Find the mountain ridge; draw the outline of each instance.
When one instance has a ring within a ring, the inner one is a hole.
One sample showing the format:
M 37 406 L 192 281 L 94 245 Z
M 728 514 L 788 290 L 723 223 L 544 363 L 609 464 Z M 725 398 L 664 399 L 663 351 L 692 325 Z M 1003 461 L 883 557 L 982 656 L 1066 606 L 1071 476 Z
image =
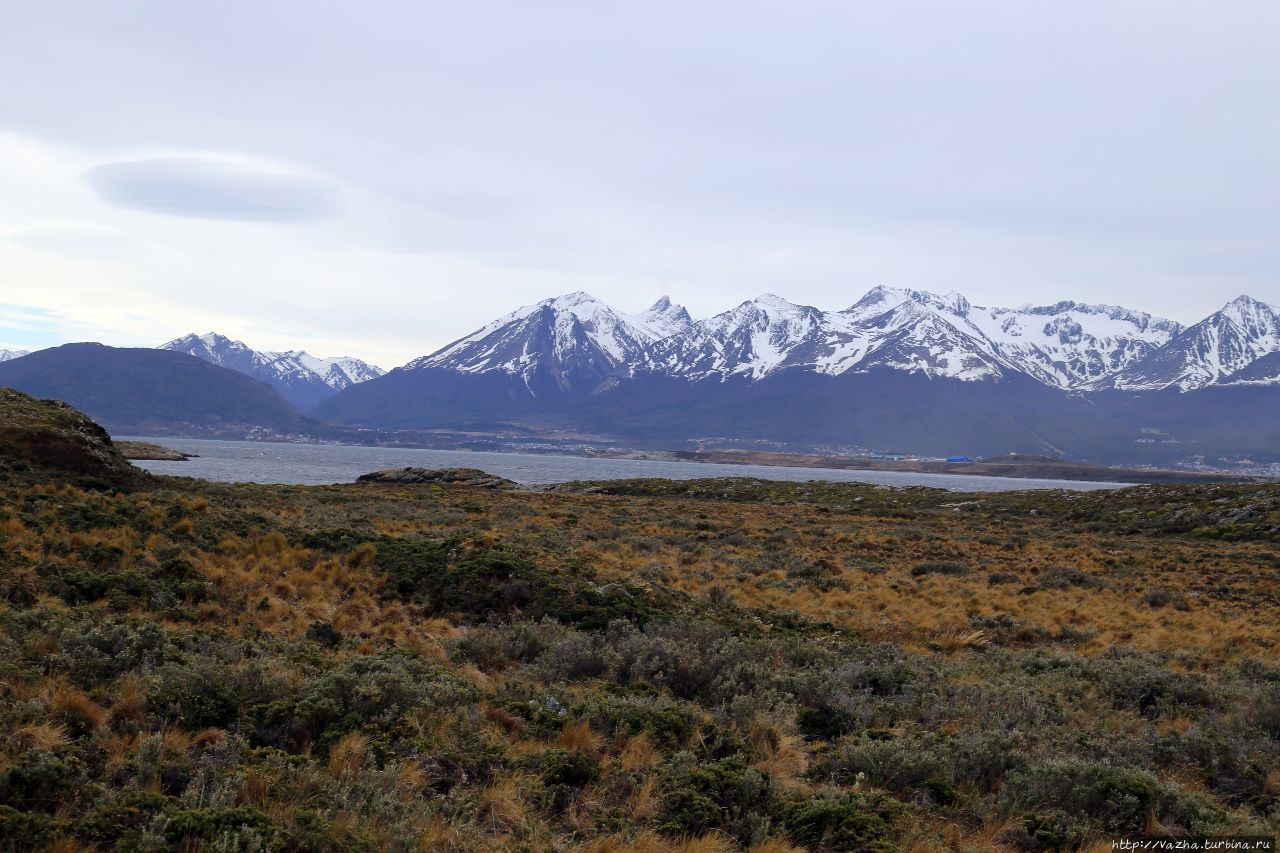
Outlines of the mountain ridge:
M 755 380 L 794 367 L 831 375 L 883 367 L 966 381 L 998 380 L 1022 373 L 1045 385 L 1071 391 L 1092 391 L 1110 387 L 1147 391 L 1176 385 L 1183 391 L 1218 382 L 1280 348 L 1280 309 L 1243 296 L 1191 327 L 1127 307 L 1065 300 L 1049 305 L 1012 308 L 975 306 L 960 292 L 942 293 L 876 286 L 847 308 L 829 312 L 768 293 L 696 322 L 665 296 L 642 315 L 626 315 L 581 290 L 522 307 L 427 355 L 412 360 L 401 369 L 439 369 L 468 374 L 498 372 L 530 378 L 540 372 L 562 380 L 540 386 L 542 393 L 584 393 L 591 384 L 640 373 L 677 376 L 693 381 L 742 375 Z M 529 393 L 541 392 L 527 380 Z
M 274 388 L 287 400 L 301 410 L 307 410 L 325 398 L 352 385 L 383 375 L 385 371 L 359 359 L 346 356 L 327 358 L 313 356 L 301 349 L 282 351 L 256 351 L 242 342 L 214 332 L 201 335 L 191 333 L 161 345 L 157 349 L 186 353 L 215 365 L 231 369 L 263 382 Z
M 311 434 L 318 425 L 302 415 L 271 387 L 236 371 L 211 364 L 187 354 L 152 348 L 115 348 L 96 343 L 73 343 L 34 352 L 20 359 L 0 363 L 0 384 L 39 398 L 52 398 L 66 402 L 117 434 L 154 434 L 180 432 L 239 438 L 262 434 Z

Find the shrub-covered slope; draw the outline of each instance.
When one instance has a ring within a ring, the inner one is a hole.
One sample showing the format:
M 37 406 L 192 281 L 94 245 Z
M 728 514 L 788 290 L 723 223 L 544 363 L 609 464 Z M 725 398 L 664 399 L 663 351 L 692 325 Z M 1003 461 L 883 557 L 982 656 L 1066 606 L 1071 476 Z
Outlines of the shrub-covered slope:
M 539 492 L 440 480 L 325 487 L 231 486 L 157 479 L 144 491 L 106 493 L 64 484 L 12 481 L 0 489 L 0 831 L 5 848 L 368 850 L 1044 850 L 1085 848 L 1121 833 L 1276 832 L 1280 810 L 1280 667 L 1276 548 L 1269 540 L 1278 490 L 1255 487 L 1150 487 L 1097 495 L 957 495 L 928 490 L 749 482 L 586 484 Z

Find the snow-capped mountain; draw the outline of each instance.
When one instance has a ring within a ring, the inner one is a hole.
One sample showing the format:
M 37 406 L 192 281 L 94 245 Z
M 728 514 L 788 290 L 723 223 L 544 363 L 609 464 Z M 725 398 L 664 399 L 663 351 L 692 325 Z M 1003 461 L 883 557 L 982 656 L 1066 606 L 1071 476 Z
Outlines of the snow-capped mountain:
M 687 311 L 664 297 L 644 312 L 634 315 L 621 313 L 586 293 L 578 291 L 527 306 L 502 317 L 434 353 L 408 363 L 403 371 L 434 369 L 466 374 L 500 373 L 520 378 L 531 394 L 588 391 L 606 377 L 629 373 L 647 362 L 649 348 L 658 341 L 682 333 L 691 324 Z
M 1203 322 L 1186 329 L 1176 322 L 1123 307 L 1070 302 L 1015 308 L 973 306 L 962 294 L 875 287 L 845 310 L 827 312 L 768 293 L 704 320 L 693 322 L 686 311 L 664 298 L 640 315 L 625 315 L 583 292 L 573 293 L 519 309 L 435 353 L 410 363 L 406 369 L 435 368 L 462 374 L 500 373 L 522 377 L 531 393 L 589 391 L 608 379 L 638 375 L 674 377 L 693 382 L 735 378 L 756 381 L 792 370 L 832 376 L 887 369 L 929 377 L 973 382 L 1024 376 L 1061 390 L 1150 389 L 1176 384 L 1183 390 L 1225 380 L 1259 357 L 1280 348 L 1280 321 L 1273 307 L 1242 297 Z
M 323 399 L 351 386 L 383 375 L 385 371 L 356 358 L 346 357 L 320 358 L 299 350 L 278 352 L 253 350 L 245 344 L 216 333 L 202 335 L 190 334 L 164 344 L 159 348 L 188 354 L 217 365 L 241 372 L 269 385 L 300 409 L 307 410 Z
M 994 346 L 995 351 L 1022 371 L 1047 384 L 1066 389 L 1078 389 L 1095 387 L 1151 355 L 1181 331 L 1182 327 L 1176 322 L 1118 306 L 1082 304 L 1068 301 L 1041 307 L 974 309 L 969 316 L 972 322 Z
M 1112 385 L 1121 390 L 1156 390 L 1173 386 L 1186 391 L 1227 381 L 1265 356 L 1280 351 L 1280 310 L 1248 296 L 1240 296 L 1207 318 L 1183 330 L 1164 345 L 1116 376 Z
M 460 430 L 472 435 L 519 434 L 613 438 L 648 447 L 672 447 L 697 436 L 826 448 L 837 446 L 903 450 L 934 455 L 991 455 L 1016 450 L 1111 462 L 1166 464 L 1195 454 L 1208 459 L 1240 454 L 1278 459 L 1272 425 L 1280 420 L 1280 361 L 1275 310 L 1251 300 L 1240 300 L 1191 328 L 1131 309 L 1071 302 L 1016 308 L 974 306 L 962 295 L 877 287 L 843 310 L 827 311 L 766 294 L 696 322 L 665 298 L 643 314 L 627 315 L 580 291 L 521 308 L 426 357 L 321 401 L 311 413 L 322 420 L 367 428 Z M 1140 379 L 1143 388 L 1182 387 L 1186 393 L 1134 394 L 1123 387 Z M 1175 384 L 1187 375 L 1202 377 L 1213 387 Z M 1212 364 L 1216 370 L 1193 372 L 1187 365 Z
M 16 350 L 0 349 L 0 362 L 16 359 L 29 354 L 29 351 L 25 350 Z
M 757 379 L 789 366 L 822 346 L 827 334 L 824 313 L 815 308 L 794 304 L 773 294 L 766 294 L 723 313 L 690 325 L 684 332 L 660 341 L 646 353 L 649 371 L 691 379 L 739 377 Z
M 651 353 L 651 370 L 692 380 L 724 379 L 737 376 L 757 380 L 789 369 L 830 375 L 886 368 L 969 381 L 1000 376 L 1010 369 L 965 319 L 969 303 L 956 294 L 940 297 L 925 293 L 877 288 L 853 306 L 841 312 L 826 312 L 767 294 L 693 325 L 686 334 L 658 343 Z

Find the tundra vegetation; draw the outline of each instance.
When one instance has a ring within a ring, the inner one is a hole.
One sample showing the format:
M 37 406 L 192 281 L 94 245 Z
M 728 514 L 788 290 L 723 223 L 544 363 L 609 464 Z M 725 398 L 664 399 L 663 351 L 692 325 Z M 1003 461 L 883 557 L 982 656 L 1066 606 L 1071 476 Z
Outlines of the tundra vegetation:
M 1280 825 L 1280 488 L 1260 486 L 1160 486 L 1110 492 L 959 495 L 929 490 L 731 480 L 576 484 L 536 491 L 469 482 L 367 483 L 330 487 L 236 486 L 142 476 L 118 466 L 104 440 L 66 412 L 10 396 L 0 402 L 30 413 L 0 471 L 0 843 L 5 849 L 260 850 L 1102 850 L 1115 834 L 1275 833 Z M 30 441 L 46 425 L 96 443 L 94 464 L 74 464 L 75 440 Z

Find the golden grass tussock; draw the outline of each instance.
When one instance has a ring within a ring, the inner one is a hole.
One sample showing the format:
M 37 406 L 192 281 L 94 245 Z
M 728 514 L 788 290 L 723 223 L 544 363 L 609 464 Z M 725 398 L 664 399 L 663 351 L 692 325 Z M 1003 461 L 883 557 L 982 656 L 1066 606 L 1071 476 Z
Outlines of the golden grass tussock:
M 45 685 L 41 692 L 50 718 L 63 722 L 73 729 L 92 730 L 103 724 L 108 713 L 96 702 L 85 693 L 67 682 L 60 680 L 56 680 Z
M 787 727 L 763 716 L 756 716 L 747 732 L 747 738 L 759 758 L 752 767 L 775 776 L 784 781 L 793 781 L 803 776 L 809 765 L 809 757 L 802 739 Z
M 489 832 L 495 834 L 507 834 L 527 823 L 526 806 L 520 794 L 520 786 L 523 780 L 520 776 L 509 776 L 486 786 L 480 793 L 477 799 L 477 821 Z
M 68 746 L 72 740 L 65 725 L 58 722 L 33 722 L 17 726 L 10 731 L 9 746 L 17 751 L 34 750 L 53 752 Z
M 261 809 L 265 808 L 271 800 L 275 780 L 270 774 L 251 768 L 245 771 L 239 786 L 238 799 L 241 804 Z
M 439 814 L 433 814 L 420 824 L 418 828 L 420 833 L 417 839 L 417 848 L 425 853 L 450 853 L 463 850 L 460 832 Z
M 656 780 L 652 776 L 647 776 L 634 787 L 628 802 L 631 817 L 638 822 L 644 822 L 656 815 L 660 806 Z
M 642 732 L 628 738 L 625 746 L 619 756 L 619 765 L 623 771 L 630 772 L 648 770 L 658 765 L 663 760 L 660 752 L 646 733 Z
M 601 743 L 600 737 L 591 730 L 589 722 L 584 720 L 577 722 L 566 722 L 557 740 L 557 744 L 566 750 L 590 753 L 595 753 L 599 751 Z
M 680 841 L 668 848 L 679 853 L 733 853 L 739 848 L 731 838 L 719 832 L 713 832 Z
M 327 766 L 329 774 L 335 778 L 358 775 L 368 758 L 369 737 L 360 732 L 351 732 L 340 738 L 331 749 Z

